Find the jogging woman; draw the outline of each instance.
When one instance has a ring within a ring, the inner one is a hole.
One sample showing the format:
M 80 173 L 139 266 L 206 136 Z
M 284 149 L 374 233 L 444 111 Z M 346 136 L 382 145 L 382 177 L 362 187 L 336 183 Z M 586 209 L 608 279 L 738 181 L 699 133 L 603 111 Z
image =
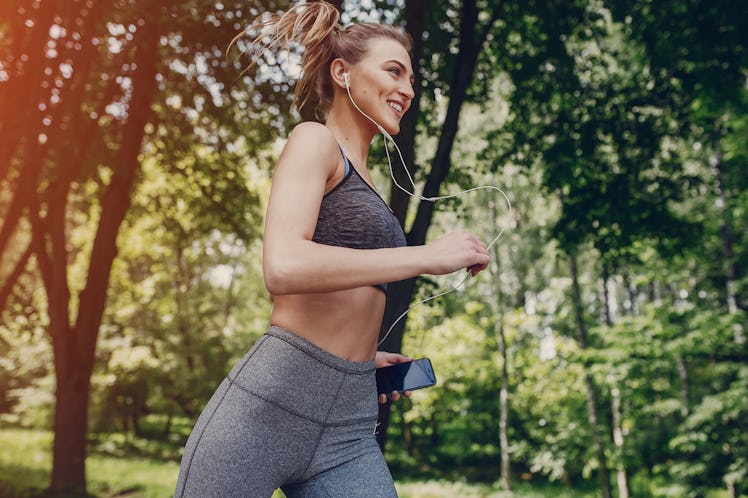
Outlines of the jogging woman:
M 483 243 L 475 236 L 460 229 L 424 246 L 408 246 L 398 221 L 376 191 L 366 166 L 370 145 L 380 126 L 391 136 L 399 132 L 400 121 L 414 96 L 409 37 L 398 28 L 380 24 L 360 23 L 341 28 L 337 9 L 322 1 L 295 6 L 282 15 L 263 18 L 263 25 L 271 27 L 276 46 L 295 41 L 304 47 L 302 75 L 296 86 L 297 103 L 316 91 L 325 119 L 324 124 L 308 122 L 297 125 L 290 134 L 274 173 L 265 224 L 263 262 L 265 284 L 273 299 L 269 328 L 221 384 L 199 418 L 185 447 L 176 492 L 176 497 L 268 497 L 279 487 L 289 497 L 387 498 L 397 496 L 390 472 L 376 443 L 377 401 L 374 368 L 407 360 L 401 355 L 376 351 L 388 283 L 424 274 L 444 274 L 466 269 L 475 274 L 487 267 L 488 253 Z

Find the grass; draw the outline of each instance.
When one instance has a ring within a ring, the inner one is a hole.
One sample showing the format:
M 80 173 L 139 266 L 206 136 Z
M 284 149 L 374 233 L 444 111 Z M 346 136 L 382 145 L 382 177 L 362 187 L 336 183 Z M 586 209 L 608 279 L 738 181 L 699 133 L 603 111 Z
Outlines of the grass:
M 159 441 L 142 439 L 124 438 L 120 433 L 96 438 L 91 443 L 86 465 L 89 495 L 96 498 L 166 498 L 172 496 L 178 472 L 178 456 L 182 441 Z M 52 433 L 48 431 L 16 429 L 0 429 L 0 498 L 38 498 L 44 495 L 44 489 L 50 484 Z M 477 484 L 434 479 L 417 481 L 397 480 L 396 485 L 400 498 L 588 498 L 599 496 L 595 491 L 582 491 L 557 485 L 516 481 L 512 493 L 502 491 L 497 484 Z M 708 498 L 726 498 L 726 492 L 716 490 Z M 642 493 L 643 496 L 665 496 L 659 493 Z M 283 498 L 283 494 L 278 490 L 272 498 Z
M 97 438 L 93 443 L 86 465 L 89 495 L 99 498 L 165 498 L 172 495 L 178 472 L 178 463 L 174 460 L 173 443 L 158 443 L 133 440 L 126 442 L 120 434 L 105 438 Z M 51 468 L 52 433 L 47 431 L 16 429 L 1 429 L 0 434 L 0 498 L 23 497 L 40 497 L 48 485 Z M 523 485 L 512 495 L 499 491 L 495 486 L 431 480 L 414 482 L 397 482 L 397 489 L 401 498 L 536 498 L 551 496 L 562 498 L 590 498 L 594 495 L 576 493 L 570 490 L 532 488 L 528 485 Z M 170 455 L 166 458 L 156 458 L 148 455 Z M 282 498 L 283 494 L 277 491 L 273 498 Z
M 157 460 L 149 458 L 124 458 L 93 454 L 87 458 L 86 467 L 89 493 L 97 497 L 162 498 L 170 496 L 173 492 L 179 465 L 174 462 Z M 0 497 L 23 496 L 32 496 L 41 494 L 48 485 L 51 468 L 51 454 L 52 434 L 47 431 L 35 431 L 16 429 L 0 430 Z
M 100 498 L 118 497 L 137 498 L 167 498 L 173 493 L 179 467 L 174 458 L 173 444 L 136 440 L 127 441 L 120 435 L 116 434 L 109 437 L 95 439 L 86 466 L 89 495 Z M 0 498 L 39 496 L 48 484 L 51 467 L 51 456 L 52 434 L 48 431 L 13 429 L 0 430 Z M 396 486 L 401 498 L 538 498 L 550 496 L 561 498 L 590 498 L 594 495 L 555 488 L 542 489 L 523 484 L 512 494 L 503 493 L 496 486 L 434 480 L 411 482 L 398 482 Z M 276 491 L 275 498 L 283 498 L 282 493 Z M 169 456 L 165 458 L 156 458 L 147 455 Z
M 524 498 L 594 498 L 598 494 L 591 492 L 585 492 L 557 486 L 530 485 L 526 483 L 520 483 L 513 485 L 513 490 L 509 492 L 501 490 L 497 485 L 484 485 L 434 480 L 432 481 L 405 483 L 397 483 L 396 487 L 400 498 Z

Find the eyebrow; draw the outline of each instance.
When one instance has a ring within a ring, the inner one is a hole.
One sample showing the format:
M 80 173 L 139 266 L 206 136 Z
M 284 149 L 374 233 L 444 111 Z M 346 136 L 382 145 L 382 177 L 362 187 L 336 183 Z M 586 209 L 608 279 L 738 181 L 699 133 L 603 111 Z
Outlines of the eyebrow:
M 394 63 L 401 67 L 401 68 L 407 72 L 408 70 L 407 65 L 406 67 L 403 63 L 398 60 L 394 59 L 389 60 L 384 63 Z M 410 78 L 411 82 L 415 82 L 415 76 L 411 72 Z

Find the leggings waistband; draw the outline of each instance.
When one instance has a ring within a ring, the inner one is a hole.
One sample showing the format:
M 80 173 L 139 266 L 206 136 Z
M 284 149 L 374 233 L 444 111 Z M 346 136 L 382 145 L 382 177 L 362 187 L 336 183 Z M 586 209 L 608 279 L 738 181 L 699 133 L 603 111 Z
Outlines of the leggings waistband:
M 356 362 L 344 359 L 329 352 L 312 343 L 304 338 L 287 329 L 277 326 L 271 326 L 265 335 L 271 336 L 286 342 L 322 363 L 330 367 L 342 372 L 354 374 L 369 374 L 375 370 L 374 360 L 363 362 Z

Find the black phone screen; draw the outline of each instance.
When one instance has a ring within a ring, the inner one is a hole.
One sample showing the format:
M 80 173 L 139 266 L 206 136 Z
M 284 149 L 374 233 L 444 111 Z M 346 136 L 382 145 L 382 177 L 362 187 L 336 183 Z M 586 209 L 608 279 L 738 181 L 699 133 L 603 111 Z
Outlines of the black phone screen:
M 432 386 L 436 384 L 436 378 L 429 358 L 422 358 L 420 359 L 376 369 L 376 378 L 378 393 L 389 394 L 394 391 L 402 392 L 414 390 Z

